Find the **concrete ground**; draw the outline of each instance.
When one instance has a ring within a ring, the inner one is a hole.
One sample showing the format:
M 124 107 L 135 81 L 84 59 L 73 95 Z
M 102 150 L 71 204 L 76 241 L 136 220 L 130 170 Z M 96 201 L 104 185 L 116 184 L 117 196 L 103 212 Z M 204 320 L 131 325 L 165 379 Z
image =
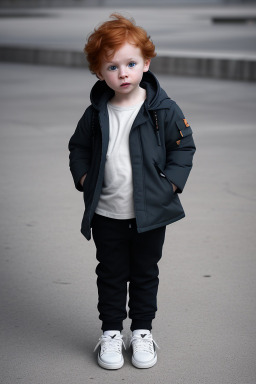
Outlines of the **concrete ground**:
M 87 383 L 112 384 L 128 383 L 167 384 L 255 384 L 256 380 L 256 301 L 255 297 L 256 243 L 255 230 L 256 196 L 255 148 L 256 140 L 255 121 L 256 85 L 247 83 L 159 76 L 160 81 L 169 94 L 182 108 L 193 129 L 197 148 L 193 170 L 181 199 L 187 215 L 185 219 L 168 227 L 163 257 L 160 263 L 159 311 L 154 322 L 153 335 L 160 347 L 158 364 L 150 370 L 138 370 L 131 365 L 129 350 L 125 352 L 125 366 L 119 371 L 107 371 L 98 367 L 93 349 L 101 333 L 96 306 L 97 296 L 94 271 L 96 266 L 94 243 L 85 240 L 79 232 L 83 208 L 82 195 L 75 190 L 68 165 L 68 141 L 88 102 L 89 89 L 95 80 L 87 70 L 57 68 L 11 64 L 0 64 L 0 102 L 0 209 L 1 213 L 0 306 L 1 354 L 0 382 L 4 384 L 82 384 Z M 124 332 L 125 336 L 129 335 L 129 320 L 126 320 Z

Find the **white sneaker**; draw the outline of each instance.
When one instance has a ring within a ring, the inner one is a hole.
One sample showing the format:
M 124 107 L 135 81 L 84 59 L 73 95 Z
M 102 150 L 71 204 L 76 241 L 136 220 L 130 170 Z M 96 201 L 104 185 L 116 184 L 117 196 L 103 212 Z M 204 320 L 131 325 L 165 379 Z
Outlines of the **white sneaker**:
M 124 337 L 120 333 L 120 331 L 105 331 L 103 335 L 100 338 L 94 350 L 95 351 L 99 345 L 100 346 L 98 354 L 98 363 L 102 368 L 109 369 L 118 369 L 122 367 L 124 363 L 122 352 L 122 344 L 125 349 L 125 345 L 122 339 Z
M 135 367 L 140 368 L 149 368 L 155 365 L 157 361 L 157 355 L 155 346 L 159 348 L 155 341 L 153 340 L 152 335 L 149 330 L 145 330 L 137 330 L 133 331 L 131 340 L 129 345 L 132 345 L 133 352 L 132 359 L 132 363 Z

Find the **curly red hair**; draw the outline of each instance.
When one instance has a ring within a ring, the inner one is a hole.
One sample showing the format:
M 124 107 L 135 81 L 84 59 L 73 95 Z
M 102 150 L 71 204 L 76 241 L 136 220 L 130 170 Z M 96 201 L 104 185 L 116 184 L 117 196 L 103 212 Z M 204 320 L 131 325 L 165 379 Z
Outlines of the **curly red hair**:
M 128 19 L 118 13 L 114 13 L 110 15 L 111 20 L 105 22 L 97 28 L 95 28 L 93 33 L 89 36 L 86 44 L 84 50 L 89 64 L 89 68 L 92 73 L 96 74 L 100 72 L 100 68 L 103 60 L 107 60 L 112 58 L 117 50 L 126 42 L 133 44 L 141 49 L 141 53 L 145 60 L 150 59 L 156 56 L 154 45 L 147 33 L 142 27 L 136 26 L 134 19 Z

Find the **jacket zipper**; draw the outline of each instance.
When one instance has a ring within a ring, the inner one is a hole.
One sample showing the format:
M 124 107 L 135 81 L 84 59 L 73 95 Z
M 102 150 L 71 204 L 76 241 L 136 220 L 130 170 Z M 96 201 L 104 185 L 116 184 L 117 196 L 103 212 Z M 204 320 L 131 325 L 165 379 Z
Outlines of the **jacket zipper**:
M 142 140 L 140 127 L 138 127 L 138 131 L 140 147 L 141 154 L 142 160 L 142 179 L 143 189 L 144 203 L 145 211 L 147 211 L 146 206 L 145 188 L 145 184 L 144 167 L 144 160 L 143 151 Z
M 156 111 L 153 111 L 155 122 L 155 131 L 157 140 L 158 146 L 161 146 L 161 141 L 159 131 L 158 119 Z

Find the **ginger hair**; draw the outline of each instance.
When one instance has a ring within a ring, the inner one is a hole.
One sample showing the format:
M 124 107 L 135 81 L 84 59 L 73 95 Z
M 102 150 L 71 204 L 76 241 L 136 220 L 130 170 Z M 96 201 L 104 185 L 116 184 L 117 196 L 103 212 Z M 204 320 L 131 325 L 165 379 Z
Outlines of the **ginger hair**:
M 110 15 L 111 20 L 105 22 L 93 30 L 95 31 L 89 35 L 84 50 L 89 66 L 90 71 L 94 74 L 99 73 L 103 61 L 111 59 L 119 48 L 126 42 L 133 44 L 141 49 L 142 56 L 146 60 L 150 59 L 156 56 L 155 47 L 148 34 L 143 28 L 136 25 L 134 19 L 128 19 L 118 13 L 114 13 Z

